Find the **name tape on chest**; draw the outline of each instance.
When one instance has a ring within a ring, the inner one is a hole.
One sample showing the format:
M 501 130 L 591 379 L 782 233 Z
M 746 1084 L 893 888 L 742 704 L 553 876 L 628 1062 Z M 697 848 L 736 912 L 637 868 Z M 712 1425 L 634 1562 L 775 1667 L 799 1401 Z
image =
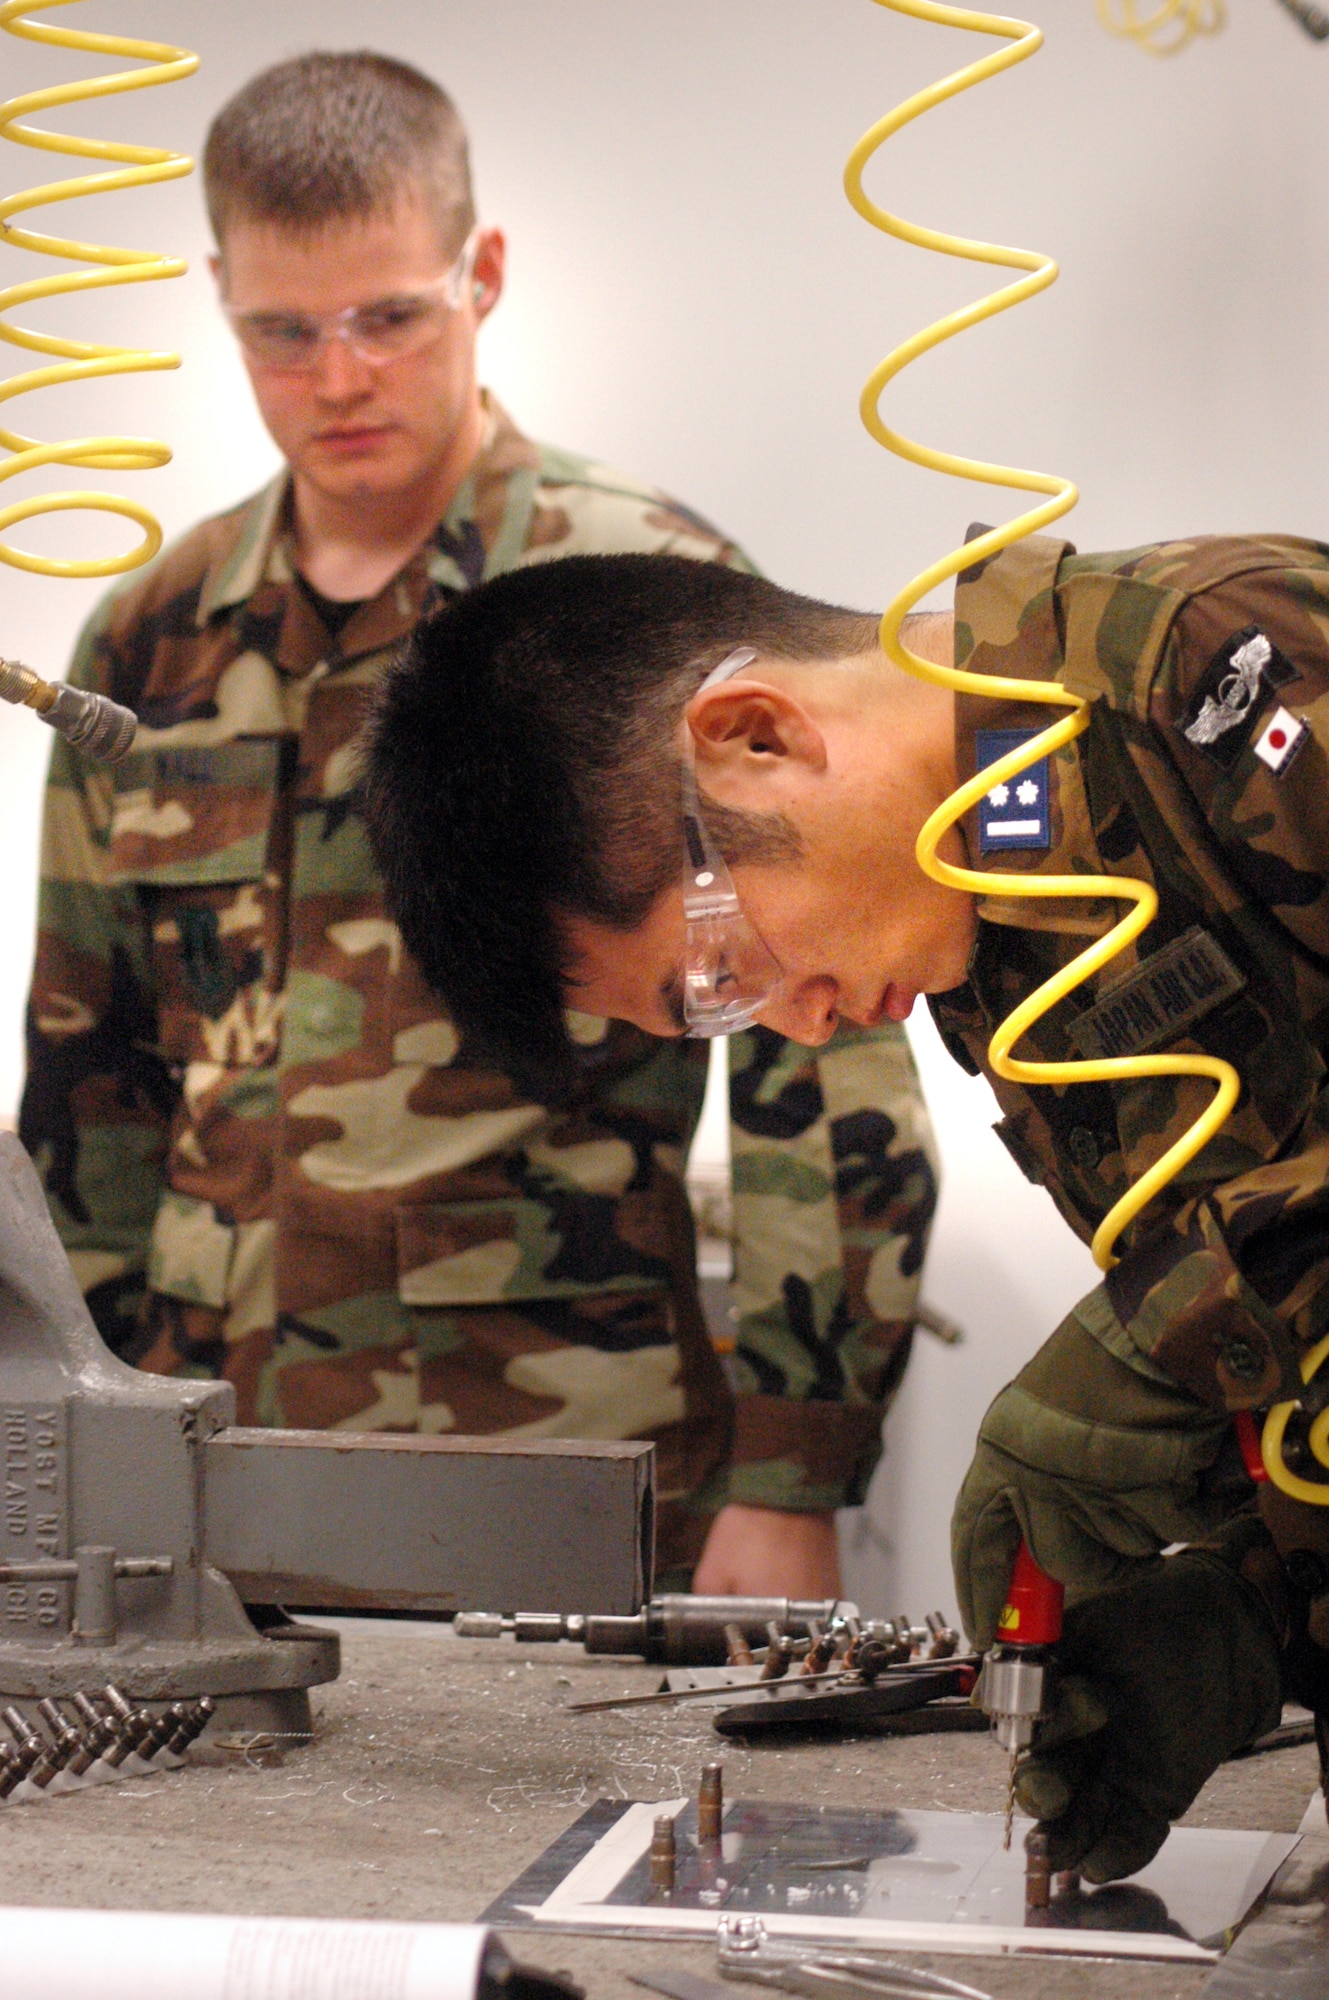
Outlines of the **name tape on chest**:
M 1185 740 L 1228 771 L 1234 766 L 1247 742 L 1250 727 L 1269 693 L 1300 677 L 1296 668 L 1257 627 L 1249 626 L 1229 639 L 1213 658 L 1179 725 Z M 1289 751 L 1278 764 L 1258 749 L 1263 761 L 1276 771 L 1286 768 L 1296 750 Z M 1279 711 L 1296 729 L 1295 719 Z
M 983 855 L 1009 850 L 1046 850 L 1051 847 L 1050 778 L 1048 757 L 1042 757 L 1008 780 L 995 784 L 979 803 L 979 848 Z M 1042 731 L 981 730 L 976 733 L 977 764 L 980 771 L 1026 743 Z
M 1078 1054 L 1088 1060 L 1144 1053 L 1176 1037 L 1245 987 L 1247 981 L 1212 937 L 1196 926 L 1152 955 L 1133 973 L 1115 984 L 1068 1030 L 1068 1040 Z

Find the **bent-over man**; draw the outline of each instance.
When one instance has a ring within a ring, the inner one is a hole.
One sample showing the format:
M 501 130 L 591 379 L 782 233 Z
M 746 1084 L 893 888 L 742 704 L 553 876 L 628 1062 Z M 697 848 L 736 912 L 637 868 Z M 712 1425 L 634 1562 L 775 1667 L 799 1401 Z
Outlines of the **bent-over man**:
M 1156 888 L 1159 912 L 1135 946 L 1067 995 L 1016 1043 L 1017 1056 L 1044 1061 L 1177 1050 L 1208 1052 L 1236 1065 L 1243 1093 L 1227 1124 L 1124 1233 L 1118 1263 L 988 1411 L 953 1521 L 960 1607 L 979 1647 L 992 1642 L 1020 1540 L 1069 1593 L 1060 1709 L 1019 1779 L 1019 1797 L 1050 1828 L 1051 1864 L 1105 1880 L 1143 1867 L 1216 1764 L 1275 1722 L 1283 1692 L 1329 1716 L 1329 1466 L 1322 1456 L 1322 1373 L 1293 1417 L 1277 1479 L 1260 1479 L 1252 1419 L 1300 1395 L 1329 1323 L 1329 548 L 1292 538 L 1201 538 L 1095 557 L 1037 538 L 964 572 L 951 618 L 914 618 L 904 637 L 924 658 L 1015 681 L 1057 681 L 1088 705 L 1088 727 L 949 830 L 942 858 L 1005 875 L 1018 893 L 980 897 L 925 877 L 913 857 L 918 831 L 960 782 L 1049 724 L 1044 703 L 966 693 L 902 672 L 880 653 L 875 620 L 795 597 L 760 579 L 660 558 L 595 557 L 498 581 L 429 624 L 385 692 L 370 769 L 370 816 L 402 931 L 459 1020 L 559 1057 L 566 1005 L 680 1036 L 723 1007 L 817 1047 L 841 1028 L 904 1019 L 923 994 L 955 1059 L 993 1082 L 1008 1148 L 1087 1240 L 1120 1196 L 1212 1100 L 1209 1078 L 1171 1076 L 1026 1086 L 993 1075 L 987 1050 L 998 1023 L 1117 919 L 1112 899 L 1022 899 L 1018 885 L 1036 876 L 1133 877 Z M 463 716 L 484 753 L 457 754 Z

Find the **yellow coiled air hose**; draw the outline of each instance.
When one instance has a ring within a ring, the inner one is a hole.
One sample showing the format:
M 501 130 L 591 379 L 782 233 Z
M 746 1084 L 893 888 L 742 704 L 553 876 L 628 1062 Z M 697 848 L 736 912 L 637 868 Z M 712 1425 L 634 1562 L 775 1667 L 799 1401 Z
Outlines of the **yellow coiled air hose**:
M 1216 1094 L 1188 1131 L 1161 1155 L 1115 1204 L 1094 1234 L 1092 1250 L 1100 1269 L 1111 1268 L 1116 1240 L 1140 1212 L 1220 1130 L 1238 1100 L 1241 1079 L 1230 1063 L 1202 1054 L 1147 1055 L 1068 1062 L 1026 1062 L 1011 1053 L 1021 1036 L 1062 999 L 1133 943 L 1157 914 L 1157 895 L 1150 884 L 1123 877 L 1048 876 L 981 872 L 944 862 L 936 852 L 943 835 L 993 787 L 1071 743 L 1090 723 L 1090 706 L 1057 683 L 978 675 L 936 665 L 911 652 L 900 635 L 904 619 L 921 598 L 971 564 L 983 562 L 1071 510 L 1078 497 L 1074 484 L 1058 476 L 1004 467 L 946 453 L 904 437 L 883 422 L 879 405 L 886 386 L 910 362 L 955 335 L 1045 289 L 1057 277 L 1056 261 L 1045 255 L 953 236 L 904 221 L 880 208 L 863 190 L 863 170 L 886 140 L 925 111 L 1034 54 L 1043 42 L 1040 31 L 1026 23 L 932 0 L 875 0 L 875 4 L 916 19 L 993 35 L 1006 44 L 908 99 L 871 128 L 854 148 L 845 170 L 845 189 L 854 208 L 877 228 L 906 243 L 1025 274 L 974 303 L 942 318 L 898 346 L 871 372 L 859 406 L 865 427 L 880 444 L 914 464 L 982 483 L 1048 496 L 1041 503 L 937 560 L 900 590 L 881 620 L 881 643 L 889 659 L 907 671 L 958 692 L 1066 707 L 1071 712 L 961 786 L 925 824 L 916 846 L 923 872 L 943 884 L 977 895 L 1020 898 L 1111 898 L 1132 906 L 1107 934 L 1041 986 L 998 1027 L 988 1056 L 995 1073 L 1018 1083 L 1048 1085 L 1172 1076 L 1212 1077 Z M 1297 1498 L 1329 1506 L 1329 1487 L 1299 1479 L 1283 1464 L 1282 1438 L 1293 1403 L 1271 1410 L 1263 1432 L 1263 1459 L 1272 1482 Z M 1311 1425 L 1309 1444 L 1319 1462 L 1329 1468 L 1329 1410 Z M 1306 1356 L 1302 1374 L 1307 1382 L 1329 1353 L 1328 1339 Z
M 0 28 L 22 40 L 97 55 L 127 56 L 151 66 L 25 93 L 0 105 L 0 134 L 20 146 L 118 163 L 114 171 L 49 183 L 0 199 L 0 244 L 93 265 L 93 270 L 69 271 L 0 289 L 0 341 L 55 358 L 51 367 L 34 368 L 0 383 L 0 404 L 54 384 L 179 367 L 180 356 L 64 339 L 11 324 L 3 315 L 31 301 L 178 275 L 186 268 L 179 259 L 15 228 L 11 217 L 84 195 L 178 179 L 191 171 L 194 161 L 156 146 L 128 146 L 109 139 L 83 139 L 18 122 L 33 113 L 191 76 L 199 57 L 164 44 L 48 26 L 27 16 L 77 4 L 77 0 L 3 0 Z M 104 695 L 47 681 L 17 660 L 0 660 L 0 699 L 25 704 L 88 756 L 114 761 L 134 742 L 135 717 Z M 117 576 L 150 560 L 162 545 L 162 530 L 147 508 L 111 492 L 43 493 L 0 509 L 0 534 L 41 514 L 118 514 L 142 528 L 144 538 L 126 554 L 76 562 L 34 555 L 0 539 L 0 562 L 44 576 Z M 170 462 L 169 448 L 148 438 L 83 436 L 48 445 L 0 427 L 0 481 L 49 465 L 78 465 L 100 472 L 138 472 Z
M 0 403 L 56 383 L 178 367 L 180 356 L 63 339 L 10 324 L 4 315 L 35 300 L 182 274 L 184 262 L 152 253 L 71 240 L 15 226 L 11 219 L 32 209 L 92 194 L 177 178 L 191 172 L 192 160 L 159 148 L 54 133 L 19 121 L 55 107 L 160 84 L 190 75 L 198 67 L 198 56 L 168 45 L 48 25 L 27 18 L 78 0 L 3 0 L 0 27 L 16 37 L 54 47 L 136 60 L 149 65 L 27 93 L 0 104 L 0 134 L 13 142 L 45 151 L 116 163 L 114 169 L 35 187 L 0 200 L 0 243 L 93 266 L 7 286 L 0 293 L 0 340 L 35 354 L 53 357 L 53 363 L 10 377 L 0 385 Z M 98 490 L 41 494 L 0 509 L 0 538 L 19 522 L 41 515 L 86 509 L 125 517 L 143 529 L 143 540 L 126 554 L 95 560 L 61 560 L 29 554 L 0 539 L 0 562 L 45 575 L 85 578 L 120 574 L 148 561 L 161 546 L 162 530 L 151 512 L 133 500 Z M 170 461 L 169 447 L 152 440 L 118 436 L 90 436 L 46 444 L 0 427 L 0 442 L 9 456 L 0 461 L 0 481 L 52 464 L 116 471 L 154 468 Z
M 1142 12 L 1140 0 L 1097 0 L 1098 20 L 1109 32 L 1133 41 L 1150 54 L 1167 55 L 1179 52 L 1198 36 L 1216 34 L 1226 26 L 1225 0 L 1158 0 Z

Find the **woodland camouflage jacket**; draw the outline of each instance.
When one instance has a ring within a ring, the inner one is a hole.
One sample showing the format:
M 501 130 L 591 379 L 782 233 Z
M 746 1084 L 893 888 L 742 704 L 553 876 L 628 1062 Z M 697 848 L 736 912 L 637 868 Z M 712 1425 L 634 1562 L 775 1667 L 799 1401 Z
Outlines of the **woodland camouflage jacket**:
M 134 708 L 143 724 L 133 754 L 111 773 L 57 745 L 49 785 L 23 1137 L 41 1166 L 58 1225 L 110 1344 L 152 1370 L 228 1376 L 244 1422 L 658 1440 L 663 1566 L 695 1556 L 709 1510 L 728 1498 L 813 1510 L 860 1497 L 878 1449 L 883 1404 L 904 1366 L 934 1190 L 926 1116 L 902 1034 L 844 1036 L 814 1056 L 759 1030 L 730 1047 L 740 1322 L 732 1397 L 701 1319 L 682 1167 L 702 1101 L 708 1049 L 582 1019 L 590 1079 L 580 1100 L 552 1115 L 465 1049 L 421 980 L 384 908 L 355 801 L 356 743 L 366 695 L 396 646 L 430 604 L 512 566 L 582 551 L 665 550 L 744 566 L 735 546 L 649 488 L 521 437 L 492 401 L 483 454 L 424 552 L 333 636 L 291 570 L 285 527 L 286 480 L 199 528 L 101 607 L 83 638 L 72 674 Z
M 1211 1409 L 1258 1408 L 1299 1390 L 1298 1355 L 1329 1331 L 1329 877 L 1329 550 L 1295 538 L 1199 539 L 1086 558 L 1053 539 L 1032 539 L 963 577 L 957 592 L 956 663 L 978 673 L 1058 681 L 1093 705 L 1090 728 L 1050 761 L 1046 847 L 1002 845 L 996 789 L 964 825 L 972 866 L 1020 874 L 1125 875 L 1154 883 L 1160 911 L 1137 944 L 1061 1002 L 1016 1045 L 1016 1056 L 1058 1060 L 1179 1049 L 1208 1051 L 1236 1065 L 1243 1093 L 1226 1126 L 1123 1238 L 1121 1261 L 1077 1314 L 1120 1359 L 1149 1357 Z M 1045 1183 L 1070 1225 L 1086 1240 L 1115 1200 L 1212 1099 L 1212 1081 L 1174 1078 L 1022 1088 L 990 1075 L 986 1042 L 1013 1006 L 1113 923 L 1121 904 L 983 897 L 970 983 L 932 1004 L 947 1044 L 965 1067 L 988 1074 L 1005 1114 L 997 1130 L 1029 1178 Z M 957 724 L 962 777 L 1010 746 L 986 731 L 1036 732 L 1060 713 L 1041 705 L 960 697 Z M 1024 801 L 1038 820 L 1044 780 L 1034 771 Z

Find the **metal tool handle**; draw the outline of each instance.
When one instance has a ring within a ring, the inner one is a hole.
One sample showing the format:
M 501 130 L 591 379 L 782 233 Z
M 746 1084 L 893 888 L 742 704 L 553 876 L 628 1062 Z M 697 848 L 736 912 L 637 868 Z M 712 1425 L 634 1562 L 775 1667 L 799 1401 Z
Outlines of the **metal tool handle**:
M 856 1995 L 868 1991 L 883 2000 L 888 1996 L 948 1996 L 948 2000 L 990 2000 L 990 1996 L 963 1984 L 876 1954 L 840 1952 L 829 1946 L 796 1939 L 771 1936 L 760 1918 L 726 1914 L 717 1925 L 719 1967 L 726 1976 L 745 1979 L 831 2000 L 838 1994 Z
M 807 1996 L 807 2000 L 860 2000 L 866 1995 L 875 2000 L 934 2000 L 991 2000 L 991 1996 L 937 1975 L 925 1975 L 890 1961 L 820 1959 L 815 1962 L 785 1965 L 778 1981 L 785 1990 Z

